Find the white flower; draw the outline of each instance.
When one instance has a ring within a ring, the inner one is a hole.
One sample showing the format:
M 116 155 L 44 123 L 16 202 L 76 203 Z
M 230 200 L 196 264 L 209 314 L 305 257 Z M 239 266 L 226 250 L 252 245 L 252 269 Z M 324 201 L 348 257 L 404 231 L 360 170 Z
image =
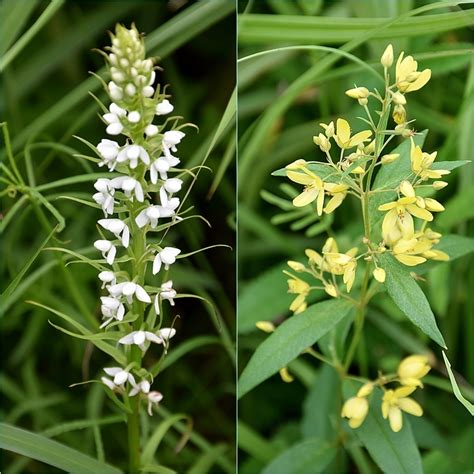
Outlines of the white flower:
M 178 293 L 172 287 L 173 282 L 170 280 L 161 285 L 159 292 L 155 295 L 154 306 L 156 314 L 160 314 L 160 309 L 159 300 L 168 300 L 171 306 L 175 305 L 174 299 Z
M 105 288 L 106 283 L 111 283 L 112 285 L 116 283 L 116 278 L 114 272 L 110 271 L 103 271 L 99 273 L 98 277 L 102 282 L 102 284 L 101 289 Z
M 165 115 L 170 113 L 173 111 L 174 107 L 167 99 L 164 99 L 163 101 L 157 104 L 156 109 L 156 115 Z
M 177 178 L 169 178 L 171 179 L 167 179 L 164 183 L 164 187 L 167 192 L 171 194 L 173 194 L 180 191 L 182 186 L 183 181 L 181 179 Z
M 138 202 L 144 202 L 144 196 L 143 189 L 139 181 L 131 177 L 125 176 L 120 176 L 111 180 L 111 185 L 116 189 L 122 189 L 126 196 L 130 198 L 132 197 L 132 192 L 133 192 Z
M 168 200 L 167 199 L 166 205 L 157 206 L 159 207 L 160 217 L 166 218 L 167 217 L 171 217 L 175 215 L 175 211 L 179 206 L 180 202 L 178 197 L 174 197 Z M 160 195 L 161 197 L 161 192 Z
M 112 103 L 109 107 L 110 112 L 103 115 L 104 120 L 108 125 L 106 129 L 106 132 L 111 135 L 119 135 L 123 130 L 123 126 L 120 120 L 120 117 L 125 117 L 127 112 L 123 109 L 114 103 Z
M 138 158 L 146 165 L 150 165 L 150 158 L 147 152 L 143 147 L 138 145 L 132 144 L 124 147 L 118 154 L 117 158 L 117 162 L 120 163 L 130 162 L 130 168 L 135 169 L 138 164 Z
M 112 265 L 114 261 L 116 254 L 116 248 L 110 241 L 106 240 L 98 240 L 94 242 L 94 247 L 101 252 L 104 259 L 106 259 L 107 263 L 110 265 Z
M 165 156 L 170 156 L 170 150 L 174 152 L 178 151 L 177 150 L 176 145 L 179 144 L 182 139 L 185 135 L 185 133 L 181 131 L 176 130 L 172 130 L 164 133 L 162 141 L 162 148 Z
M 128 226 L 124 222 L 119 219 L 100 219 L 97 223 L 105 229 L 111 232 L 118 238 L 122 240 L 122 245 L 127 249 L 129 245 L 130 233 Z
M 149 224 L 151 228 L 155 229 L 158 223 L 158 219 L 162 216 L 160 216 L 160 211 L 159 206 L 152 205 L 146 208 L 139 213 L 135 219 L 136 224 L 139 228 L 143 228 L 145 225 Z
M 133 282 L 122 282 L 109 287 L 109 293 L 114 297 L 125 296 L 129 304 L 131 304 L 134 295 L 140 301 L 147 303 L 151 303 L 151 299 L 150 297 L 143 287 Z
M 145 86 L 142 90 L 142 95 L 145 97 L 152 97 L 154 94 L 154 88 L 151 86 Z
M 121 338 L 118 342 L 124 345 L 130 345 L 134 344 L 139 346 L 142 351 L 146 351 L 145 345 L 145 341 L 149 341 L 158 344 L 163 344 L 163 339 L 152 332 L 139 330 L 141 331 L 134 331 L 127 335 Z
M 132 389 L 129 393 L 129 396 L 134 396 L 141 392 L 145 394 L 148 394 L 150 390 L 150 383 L 146 380 L 145 379 L 138 383 L 138 384 L 134 383 L 132 384 L 133 388 Z
M 106 164 L 110 171 L 115 168 L 116 162 L 116 158 L 119 152 L 120 148 L 117 142 L 110 140 L 106 139 L 102 139 L 100 143 L 97 146 L 97 150 L 103 159 L 102 161 L 98 163 L 99 168 L 100 167 Z
M 117 386 L 123 387 L 123 384 L 128 381 L 133 385 L 135 385 L 135 379 L 131 373 L 119 367 L 111 367 L 109 368 L 105 368 L 103 369 L 105 373 L 113 378 L 113 383 Z
M 149 416 L 152 416 L 152 408 L 153 404 L 158 405 L 159 402 L 163 399 L 163 395 L 160 392 L 156 391 L 152 391 L 147 394 L 148 402 L 147 413 L 148 411 Z
M 121 301 L 113 297 L 107 296 L 101 296 L 101 311 L 103 316 L 107 320 L 99 327 L 101 328 L 106 327 L 114 318 L 118 321 L 122 321 L 125 314 L 125 306 L 121 302 Z
M 115 191 L 111 184 L 111 180 L 103 178 L 99 178 L 94 185 L 95 189 L 99 191 L 92 196 L 95 202 L 101 206 L 103 211 L 105 215 L 113 214 L 115 201 L 113 196 Z
M 165 269 L 168 270 L 170 265 L 176 261 L 176 257 L 181 253 L 181 249 L 170 247 L 164 247 L 161 251 L 157 253 L 153 262 L 153 269 L 151 273 L 156 274 L 160 271 L 162 263 L 165 265 Z
M 168 156 L 164 156 L 160 157 L 151 164 L 150 169 L 150 178 L 152 183 L 156 185 L 158 178 L 158 173 L 163 181 L 167 179 L 167 173 L 169 169 L 175 166 L 180 163 L 179 159 L 169 154 Z

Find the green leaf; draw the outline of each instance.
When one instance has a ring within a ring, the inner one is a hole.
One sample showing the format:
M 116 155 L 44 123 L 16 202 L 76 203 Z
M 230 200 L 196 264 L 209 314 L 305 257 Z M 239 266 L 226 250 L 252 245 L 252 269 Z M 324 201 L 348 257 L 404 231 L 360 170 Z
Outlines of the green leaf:
M 263 463 L 269 463 L 278 453 L 278 449 L 266 439 L 259 435 L 253 428 L 240 420 L 238 422 L 238 445 L 239 449 L 249 454 L 256 459 Z
M 472 25 L 474 18 L 474 12 L 467 10 L 453 12 L 427 15 L 413 18 L 404 18 L 403 22 L 392 24 L 385 28 L 380 28 L 387 23 L 386 18 L 360 18 L 322 17 L 295 15 L 282 15 L 248 14 L 241 17 L 239 23 L 239 43 L 244 44 L 266 43 L 305 44 L 313 44 L 317 43 L 332 44 L 344 43 L 368 31 L 378 28 L 373 34 L 373 38 L 389 39 L 410 37 L 444 32 Z
M 420 455 L 411 429 L 407 414 L 403 413 L 403 428 L 397 433 L 393 432 L 390 427 L 388 420 L 383 419 L 381 412 L 381 397 L 380 390 L 376 389 L 373 394 L 371 399 L 369 412 L 363 424 L 358 428 L 354 430 L 355 434 L 364 445 L 373 459 L 384 472 L 392 474 L 423 474 Z M 347 385 L 343 388 L 346 394 Z M 351 389 L 351 393 L 355 392 Z
M 462 394 L 460 390 L 451 368 L 451 365 L 444 351 L 442 351 L 443 357 L 453 390 L 455 396 L 460 402 L 469 412 L 474 417 L 474 405 L 465 398 Z
M 152 464 L 155 453 L 164 437 L 169 429 L 176 423 L 182 420 L 186 420 L 191 421 L 188 415 L 184 414 L 177 414 L 169 416 L 162 421 L 160 423 L 148 440 L 143 450 L 142 457 L 142 464 Z M 191 429 L 191 425 L 189 428 Z
M 282 324 L 258 347 L 241 375 L 239 383 L 239 398 L 275 373 L 301 354 L 304 350 L 311 346 L 348 314 L 351 308 L 351 304 L 344 300 L 332 299 L 311 306 L 305 311 L 288 319 Z
M 5 423 L 0 423 L 0 448 L 37 460 L 71 473 L 76 473 L 83 474 L 88 473 L 118 474 L 122 471 L 108 464 L 100 462 L 91 457 L 69 447 L 39 435 L 16 427 Z
M 42 304 L 34 301 L 27 301 L 27 303 L 37 306 L 46 310 L 58 316 L 70 324 L 81 333 L 86 336 L 90 336 L 88 339 L 98 348 L 112 357 L 121 365 L 126 365 L 126 359 L 124 354 L 119 350 L 115 347 L 105 342 L 105 341 L 96 339 L 93 333 L 75 320 L 75 319 L 69 316 L 64 313 Z M 61 329 L 63 332 L 67 332 L 65 330 Z
M 326 442 L 318 438 L 308 439 L 294 445 L 282 453 L 277 457 L 268 465 L 263 469 L 262 474 L 307 474 L 310 472 L 315 474 L 322 473 L 335 456 L 337 451 L 335 447 L 330 445 Z
M 329 441 L 333 439 L 336 435 L 335 428 L 337 419 L 338 422 L 340 404 L 338 398 L 335 394 L 338 393 L 340 381 L 338 374 L 333 368 L 326 364 L 321 367 L 317 377 L 311 388 L 308 392 L 303 405 L 303 417 L 301 426 L 301 430 L 305 438 L 320 438 Z
M 41 251 L 46 245 L 58 228 L 56 226 L 49 234 L 36 251 L 33 255 L 25 264 L 5 290 L 1 296 L 2 302 L 5 302 L 7 298 L 9 298 L 14 291 L 22 280 L 24 276 L 38 256 Z
M 437 326 L 435 318 L 426 297 L 408 270 L 396 261 L 392 255 L 387 253 L 380 255 L 381 266 L 386 270 L 386 277 L 385 286 L 394 303 L 398 306 L 411 321 L 433 340 L 442 347 L 446 349 L 446 344 Z

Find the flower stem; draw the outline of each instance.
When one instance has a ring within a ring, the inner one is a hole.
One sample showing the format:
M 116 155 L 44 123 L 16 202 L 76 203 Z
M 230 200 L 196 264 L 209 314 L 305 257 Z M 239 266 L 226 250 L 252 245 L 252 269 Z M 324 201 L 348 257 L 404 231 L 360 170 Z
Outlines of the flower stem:
M 133 412 L 127 416 L 128 437 L 129 455 L 129 472 L 132 474 L 140 473 L 140 435 L 139 412 L 139 396 L 134 396 L 130 401 Z

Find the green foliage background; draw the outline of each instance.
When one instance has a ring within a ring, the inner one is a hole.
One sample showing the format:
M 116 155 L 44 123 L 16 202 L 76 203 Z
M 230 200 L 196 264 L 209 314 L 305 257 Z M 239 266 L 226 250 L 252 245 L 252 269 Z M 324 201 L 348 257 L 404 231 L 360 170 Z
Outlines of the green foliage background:
M 290 196 L 297 195 L 287 180 L 269 174 L 300 157 L 310 161 L 323 158 L 311 138 L 320 131 L 319 125 L 342 116 L 355 125 L 361 108 L 343 92 L 355 85 L 372 88 L 378 84 L 360 65 L 334 54 L 332 64 L 327 62 L 330 53 L 295 49 L 257 57 L 239 63 L 239 312 L 239 371 L 245 367 L 252 353 L 269 336 L 255 329 L 255 322 L 265 319 L 280 323 L 287 317 L 292 295 L 287 294 L 286 278 L 282 273 L 288 259 L 301 260 L 305 248 L 321 248 L 328 234 L 336 237 L 344 250 L 351 247 L 362 231 L 359 203 L 349 198 L 335 214 L 318 219 L 316 215 L 292 208 Z M 434 76 L 425 88 L 408 96 L 408 118 L 416 120 L 416 130 L 430 129 L 423 149 L 439 150 L 437 161 L 473 160 L 474 88 L 473 12 L 471 3 L 439 2 L 438 8 L 411 16 L 410 11 L 423 6 L 436 6 L 435 2 L 358 0 L 354 1 L 255 1 L 239 3 L 239 58 L 278 47 L 305 45 L 323 45 L 347 51 L 380 70 L 379 59 L 387 44 L 392 42 L 396 56 L 403 50 L 419 61 L 420 69 L 431 68 Z M 356 438 L 350 431 L 333 441 L 334 426 L 339 424 L 341 399 L 334 371 L 304 354 L 288 366 L 296 381 L 286 385 L 276 374 L 239 400 L 239 473 L 297 472 L 296 463 L 304 464 L 306 455 L 314 472 L 379 472 L 378 462 L 394 453 L 368 453 L 363 447 L 371 430 L 362 428 Z M 471 448 L 474 434 L 472 419 L 463 406 L 454 398 L 440 349 L 408 321 L 386 294 L 380 294 L 371 302 L 363 342 L 351 371 L 376 378 L 378 369 L 392 372 L 401 358 L 410 353 L 428 353 L 434 365 L 419 399 L 426 412 L 420 420 L 408 416 L 426 473 L 471 472 L 474 461 Z M 474 401 L 473 297 L 474 277 L 472 254 L 450 263 L 435 266 L 420 283 L 430 302 L 449 349 L 448 355 L 465 396 Z M 447 208 L 433 223 L 436 230 L 473 237 L 474 168 L 471 163 L 448 176 L 449 186 L 436 196 Z M 393 441 L 408 459 L 414 439 L 403 436 Z M 333 460 L 326 458 L 324 449 L 337 451 Z M 418 472 L 397 467 L 388 472 Z M 382 30 L 381 25 L 391 20 L 392 24 Z M 320 439 L 332 442 L 325 447 Z
M 115 22 L 135 25 L 146 34 L 149 55 L 158 55 L 164 71 L 158 74 L 160 84 L 169 84 L 176 113 L 199 126 L 199 132 L 189 128 L 179 152 L 184 166 L 190 168 L 202 162 L 235 87 L 235 4 L 226 0 L 206 2 L 138 1 L 56 2 L 7 0 L 1 3 L 1 52 L 22 46 L 21 37 L 49 9 L 55 9 L 2 72 L 3 92 L 0 105 L 2 121 L 8 121 L 15 161 L 26 185 L 7 188 L 2 182 L 2 291 L 17 277 L 21 279 L 13 292 L 2 299 L 2 372 L 0 376 L 2 420 L 52 439 L 124 469 L 127 455 L 126 429 L 121 416 L 98 383 L 68 389 L 69 384 L 100 378 L 102 367 L 111 365 L 111 360 L 86 341 L 74 339 L 54 329 L 47 321 L 63 324 L 55 315 L 24 302 L 31 299 L 67 313 L 88 327 L 99 318 L 99 287 L 95 270 L 85 264 L 68 264 L 75 258 L 40 249 L 61 246 L 97 258 L 92 243 L 99 237 L 95 227 L 100 211 L 60 198 L 65 195 L 89 199 L 96 177 L 76 177 L 103 171 L 72 155 L 90 151 L 72 136 L 77 135 L 97 144 L 106 135 L 95 101 L 87 94 L 90 90 L 105 100 L 99 81 L 87 73 L 103 68 L 103 58 L 91 49 L 104 47 L 110 42 L 106 30 L 113 30 Z M 153 385 L 165 395 L 160 414 L 142 420 L 149 435 L 159 426 L 170 425 L 157 452 L 157 462 L 180 472 L 208 472 L 216 462 L 220 472 L 234 472 L 235 420 L 234 330 L 235 324 L 235 252 L 220 247 L 180 261 L 173 268 L 172 277 L 179 292 L 194 293 L 211 300 L 218 310 L 219 325 L 209 307 L 193 300 L 178 300 L 176 306 L 178 334 L 170 351 L 170 365 Z M 235 145 L 232 117 L 206 163 L 214 172 L 202 171 L 187 204 L 210 221 L 212 229 L 199 220 L 183 224 L 173 243 L 190 250 L 220 243 L 234 246 L 235 194 L 233 164 Z M 22 456 L 3 452 L 1 472 L 54 472 L 54 468 Z M 2 446 L 6 447 L 16 433 L 2 428 Z M 64 219 L 65 229 L 44 242 L 50 231 Z M 179 454 L 173 452 L 183 434 L 191 438 Z M 187 418 L 169 418 L 172 413 L 185 413 L 194 424 L 190 435 Z M 41 440 L 32 440 L 35 448 L 48 448 Z M 1 161 L 11 170 L 4 148 Z M 32 264 L 22 276 L 19 272 L 29 260 Z

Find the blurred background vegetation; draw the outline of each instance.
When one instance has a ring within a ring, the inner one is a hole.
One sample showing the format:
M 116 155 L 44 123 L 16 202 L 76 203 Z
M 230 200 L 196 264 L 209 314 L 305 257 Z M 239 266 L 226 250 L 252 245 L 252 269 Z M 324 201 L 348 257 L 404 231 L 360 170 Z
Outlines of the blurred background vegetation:
M 90 327 L 90 315 L 99 321 L 99 287 L 95 270 L 83 264 L 66 265 L 75 258 L 49 251 L 36 252 L 43 247 L 64 247 L 96 257 L 93 241 L 99 238 L 95 226 L 101 212 L 60 197 L 66 195 L 89 200 L 95 178 L 85 175 L 102 171 L 73 155 L 90 151 L 72 135 L 82 136 L 94 144 L 106 136 L 95 101 L 87 93 L 92 91 L 108 103 L 98 80 L 87 73 L 103 68 L 103 57 L 92 50 L 109 44 L 108 30 L 113 30 L 115 23 L 134 24 L 146 34 L 147 54 L 160 57 L 158 82 L 169 85 L 175 112 L 199 127 L 199 133 L 190 128 L 178 152 L 184 167 L 200 165 L 208 149 L 235 87 L 235 4 L 227 0 L 201 2 L 181 0 L 68 2 L 60 1 L 5 0 L 0 4 L 2 68 L 1 118 L 8 123 L 15 160 L 25 186 L 2 185 L 2 292 L 16 277 L 18 285 L 2 297 L 2 369 L 0 380 L 2 420 L 53 438 L 90 455 L 121 467 L 127 464 L 126 428 L 99 383 L 69 388 L 70 384 L 102 376 L 101 368 L 112 365 L 110 359 L 85 342 L 64 335 L 48 324 L 48 320 L 59 323 L 54 315 L 24 302 L 31 299 L 65 312 Z M 189 432 L 186 422 L 176 422 L 168 432 L 158 451 L 159 463 L 181 472 L 207 472 L 216 463 L 219 472 L 234 472 L 235 430 L 235 307 L 235 252 L 222 247 L 197 254 L 174 265 L 171 274 L 178 292 L 194 293 L 211 300 L 218 309 L 220 324 L 207 306 L 190 299 L 176 300 L 178 334 L 170 351 L 172 363 L 155 382 L 155 387 L 165 395 L 160 414 L 143 422 L 150 433 L 171 413 L 187 413 L 195 426 L 187 444 L 178 455 L 173 451 L 183 433 Z M 173 234 L 173 244 L 190 251 L 220 242 L 234 247 L 235 218 L 234 127 L 231 119 L 205 164 L 214 172 L 202 171 L 187 204 L 210 221 L 212 229 L 196 218 L 179 226 L 179 235 Z M 3 452 L 1 472 L 56 472 L 53 468 L 21 456 Z M 32 26 L 38 30 L 24 46 L 20 39 Z M 47 242 L 43 242 L 56 224 L 65 226 Z M 11 171 L 4 149 L 1 153 L 1 161 Z M 14 48 L 19 48 L 15 57 L 7 58 Z M 8 171 L 2 170 L 2 176 L 9 179 Z M 20 270 L 27 264 L 31 264 L 24 273 Z
M 290 204 L 295 192 L 286 179 L 269 176 L 271 172 L 297 159 L 315 160 L 323 158 L 311 138 L 320 131 L 319 123 L 326 123 L 342 116 L 355 125 L 361 110 L 355 101 L 345 96 L 344 91 L 357 85 L 372 88 L 377 85 L 372 77 L 357 64 L 335 54 L 329 64 L 327 52 L 289 50 L 257 57 L 240 63 L 238 68 L 239 98 L 239 255 L 239 371 L 243 369 L 256 347 L 268 336 L 254 328 L 257 320 L 271 320 L 279 324 L 287 315 L 292 296 L 287 294 L 286 278 L 282 273 L 288 259 L 301 259 L 305 248 L 321 248 L 328 235 L 336 236 L 342 248 L 350 248 L 362 234 L 357 201 L 348 198 L 335 214 L 318 219 L 314 212 L 296 209 Z M 420 91 L 410 94 L 407 107 L 409 119 L 416 119 L 415 130 L 430 129 L 424 148 L 430 152 L 438 149 L 438 160 L 472 160 L 474 151 L 474 52 L 473 45 L 474 17 L 471 5 L 440 2 L 437 8 L 411 16 L 412 10 L 436 3 L 416 0 L 385 1 L 371 0 L 298 0 L 291 2 L 276 0 L 239 1 L 239 58 L 281 46 L 324 45 L 350 52 L 381 71 L 379 59 L 386 45 L 392 42 L 396 57 L 403 50 L 419 61 L 420 69 L 432 68 L 432 80 Z M 472 418 L 453 396 L 440 351 L 402 315 L 386 295 L 380 294 L 374 299 L 365 329 L 365 342 L 351 371 L 376 376 L 377 370 L 392 371 L 400 359 L 408 353 L 429 353 L 434 366 L 420 400 L 426 412 L 422 419 L 410 419 L 427 473 L 471 472 L 473 463 L 471 446 L 474 441 Z M 286 385 L 277 374 L 239 400 L 239 472 L 250 474 L 259 472 L 279 454 L 296 442 L 311 436 L 329 437 L 331 421 L 339 418 L 336 388 L 330 384 L 331 376 L 313 359 L 305 355 L 289 365 L 295 381 Z M 449 348 L 448 354 L 465 395 L 473 401 L 474 365 L 474 300 L 471 295 L 474 285 L 473 254 L 462 259 L 438 266 L 427 274 L 422 286 L 432 306 Z M 473 236 L 474 166 L 468 165 L 448 176 L 449 186 L 437 194 L 447 211 L 435 219 L 433 227 L 440 232 Z M 379 472 L 362 448 L 357 445 L 339 451 L 337 459 L 325 472 Z

